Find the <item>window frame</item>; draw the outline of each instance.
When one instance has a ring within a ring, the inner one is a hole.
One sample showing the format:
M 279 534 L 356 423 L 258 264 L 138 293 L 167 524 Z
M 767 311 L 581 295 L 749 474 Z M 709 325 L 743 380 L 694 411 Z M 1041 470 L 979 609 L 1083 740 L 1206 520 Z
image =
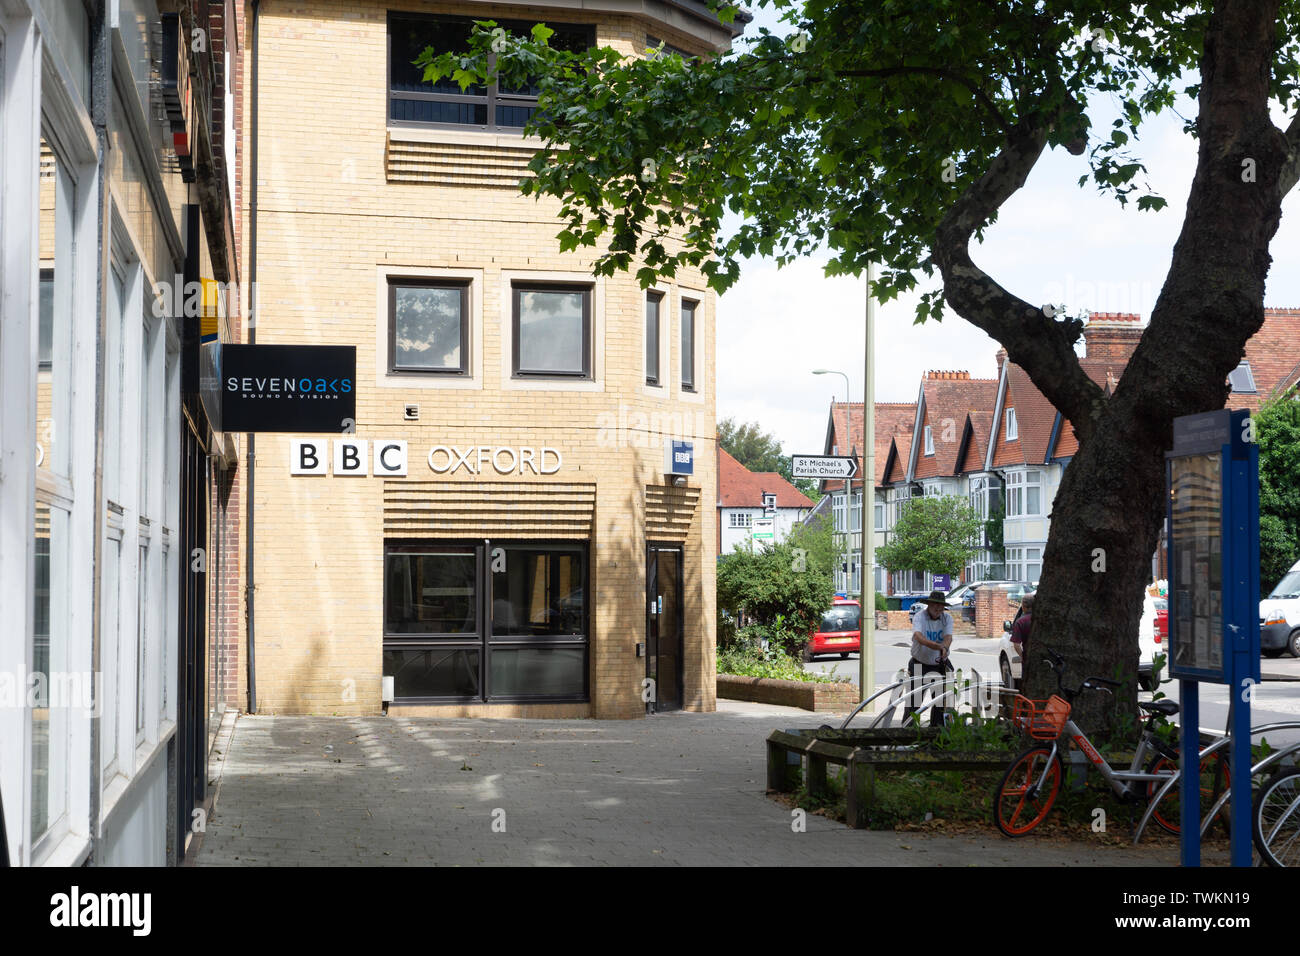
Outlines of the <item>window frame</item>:
M 933 438 L 932 427 L 928 424 L 924 426 L 924 456 L 933 456 L 935 453 Z
M 1007 408 L 1005 414 L 1005 439 L 1007 442 L 1018 440 L 1018 424 L 1014 406 Z
M 650 387 L 662 388 L 664 384 L 661 365 L 662 336 L 664 307 L 667 297 L 662 291 L 651 289 L 646 291 L 645 304 L 645 321 L 643 330 L 645 365 L 645 384 Z M 651 341 L 651 333 L 650 306 L 653 301 L 655 308 L 653 326 L 653 348 Z M 653 358 L 653 375 L 651 366 Z
M 552 379 L 576 381 L 594 381 L 593 356 L 593 301 L 596 289 L 592 284 L 581 284 L 514 279 L 510 281 L 511 295 L 511 379 Z M 521 296 L 523 292 L 581 293 L 583 297 L 582 330 L 582 371 L 520 369 L 521 323 Z
M 679 336 L 681 391 L 694 393 L 698 391 L 696 384 L 696 368 L 698 360 L 698 316 L 702 300 L 691 298 L 683 295 L 680 300 Z M 687 326 L 686 317 L 689 311 L 690 317 L 689 363 L 686 334 Z
M 494 704 L 527 703 L 590 703 L 594 613 L 590 602 L 592 576 L 591 557 L 594 550 L 589 540 L 529 539 L 498 539 L 456 540 L 408 538 L 384 538 L 383 553 L 385 565 L 383 603 L 384 632 L 382 642 L 382 651 L 472 651 L 478 655 L 478 694 L 473 696 L 395 697 L 393 702 L 401 706 L 431 703 Z M 497 548 L 534 551 L 578 553 L 582 557 L 582 577 L 579 586 L 583 595 L 583 626 L 581 635 L 545 636 L 493 635 L 493 588 L 492 551 Z M 473 599 L 477 624 L 473 633 L 438 636 L 419 634 L 388 634 L 387 558 L 391 554 L 440 552 L 454 553 L 473 552 L 475 559 Z M 584 655 L 583 688 L 580 696 L 560 695 L 494 694 L 491 685 L 491 658 L 494 650 L 506 651 L 554 649 L 582 649 Z
M 451 377 L 469 377 L 471 362 L 471 307 L 470 293 L 473 282 L 468 278 L 425 278 L 390 274 L 386 276 L 388 309 L 386 326 L 387 332 L 387 374 Z M 412 288 L 454 289 L 460 291 L 461 310 L 460 321 L 461 359 L 459 368 L 432 368 L 397 364 L 396 319 L 396 290 L 403 287 Z
M 386 63 L 384 108 L 386 125 L 392 127 L 462 130 L 472 130 L 497 134 L 523 135 L 523 127 L 498 124 L 496 120 L 497 106 L 510 106 L 536 109 L 538 97 L 502 92 L 495 76 L 485 84 L 483 94 L 393 91 L 393 55 L 392 44 L 394 19 L 462 24 L 467 27 L 465 49 L 476 18 L 449 14 L 399 10 L 389 10 L 386 15 L 385 34 Z M 418 120 L 399 120 L 392 117 L 394 99 L 422 102 L 435 102 L 485 106 L 485 123 L 452 123 Z M 550 21 L 538 19 L 534 21 L 499 18 L 496 22 L 510 33 L 527 33 L 535 23 L 544 23 L 553 28 L 561 27 L 587 33 L 588 48 L 597 46 L 597 28 L 595 24 L 571 22 L 566 20 Z

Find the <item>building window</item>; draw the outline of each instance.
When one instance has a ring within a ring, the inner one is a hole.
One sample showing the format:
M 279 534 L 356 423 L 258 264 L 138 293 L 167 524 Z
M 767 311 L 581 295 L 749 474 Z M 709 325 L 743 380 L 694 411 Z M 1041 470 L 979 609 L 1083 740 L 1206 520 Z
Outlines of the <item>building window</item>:
M 844 493 L 832 495 L 833 526 L 836 533 L 844 533 L 847 529 L 846 502 Z
M 874 529 L 879 532 L 885 530 L 885 507 L 884 503 L 878 502 L 874 504 Z
M 748 528 L 752 526 L 752 514 L 748 513 L 731 512 L 730 517 L 730 522 L 729 526 L 732 528 Z
M 1020 517 L 1023 512 L 1025 474 L 1021 472 L 1008 472 L 1006 476 L 1006 518 Z
M 1041 573 L 1041 548 L 1025 548 L 1025 569 L 1024 580 L 1027 582 L 1035 582 L 1039 580 Z
M 1039 516 L 1043 514 L 1042 503 L 1042 472 L 1037 470 L 1031 470 L 1025 473 L 1025 508 L 1024 515 L 1029 516 Z
M 762 497 L 763 508 L 765 517 L 775 517 L 777 508 L 777 498 L 776 494 L 770 493 L 765 493 Z
M 1010 441 L 1018 439 L 1018 429 L 1015 410 L 1014 408 L 1008 408 L 1005 414 L 1006 428 L 1006 440 Z
M 591 288 L 587 286 L 537 286 L 515 285 L 513 289 L 513 373 L 516 377 L 539 376 L 559 376 L 591 379 Z
M 924 443 L 925 455 L 930 456 L 934 455 L 934 446 L 931 426 L 927 425 L 924 428 Z
M 693 54 L 667 43 L 660 38 L 647 34 L 646 39 L 646 51 L 648 59 L 655 59 L 674 54 L 689 62 L 696 58 Z
M 645 351 L 646 381 L 647 385 L 659 386 L 660 382 L 660 318 L 663 293 L 649 292 L 646 298 L 645 331 Z
M 538 86 L 529 84 L 514 88 L 504 87 L 494 80 L 486 85 L 472 85 L 462 91 L 458 82 L 446 77 L 436 83 L 423 81 L 423 69 L 412 64 L 430 46 L 437 53 L 468 52 L 473 23 L 471 18 L 390 13 L 388 19 L 389 75 L 388 122 L 398 125 L 428 125 L 519 132 L 537 108 Z M 547 41 L 552 48 L 578 53 L 595 44 L 595 26 L 551 22 L 554 33 Z M 510 33 L 527 36 L 533 25 L 533 21 L 498 20 L 498 24 Z
M 683 300 L 681 304 L 681 378 L 683 391 L 695 391 L 695 373 L 696 311 L 698 303 L 692 300 Z
M 1257 390 L 1250 364 L 1247 360 L 1242 359 L 1237 368 L 1230 373 L 1228 380 L 1233 392 L 1242 393 L 1255 393 Z
M 862 492 L 857 492 L 852 495 L 850 499 L 849 531 L 860 533 L 862 529 Z
M 389 280 L 388 351 L 388 368 L 390 372 L 422 372 L 467 374 L 469 357 L 469 281 L 415 280 L 404 278 Z
M 384 675 L 393 677 L 395 699 L 552 700 L 581 701 L 587 699 L 588 618 L 585 544 L 501 544 L 486 542 L 456 546 L 389 543 L 385 555 L 385 612 Z

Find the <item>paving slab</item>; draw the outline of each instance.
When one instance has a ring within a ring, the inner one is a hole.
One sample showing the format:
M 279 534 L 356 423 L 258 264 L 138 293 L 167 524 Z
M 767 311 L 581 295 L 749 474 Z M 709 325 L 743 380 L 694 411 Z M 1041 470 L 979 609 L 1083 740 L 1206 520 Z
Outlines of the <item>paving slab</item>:
M 716 714 L 677 713 L 630 721 L 344 717 L 240 716 L 225 753 L 216 804 L 195 859 L 200 866 L 289 865 L 324 866 L 387 865 L 677 865 L 1176 866 L 1176 846 L 1115 847 L 1031 837 L 1010 841 L 993 832 L 972 836 L 861 831 L 809 814 L 804 832 L 795 832 L 790 811 L 765 795 L 765 736 L 773 728 L 818 726 L 833 716 L 738 702 L 720 702 Z

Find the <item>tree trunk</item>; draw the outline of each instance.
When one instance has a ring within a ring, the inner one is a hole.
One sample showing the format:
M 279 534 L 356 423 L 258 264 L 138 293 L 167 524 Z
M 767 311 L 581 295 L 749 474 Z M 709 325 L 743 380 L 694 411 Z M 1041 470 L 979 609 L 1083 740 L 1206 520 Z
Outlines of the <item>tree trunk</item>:
M 1268 246 L 1277 228 L 1291 147 L 1268 115 L 1268 91 L 1278 3 L 1230 0 L 1217 5 L 1209 24 L 1201 67 L 1198 166 L 1170 270 L 1147 328 L 1112 398 L 1098 396 L 1069 411 L 1081 448 L 1067 468 L 1054 504 L 1040 588 L 1035 604 L 1033 643 L 1025 686 L 1032 697 L 1055 688 L 1040 656 L 1043 644 L 1056 646 L 1070 662 L 1068 684 L 1075 685 L 1085 676 L 1136 677 L 1138 625 L 1142 608 L 1142 586 L 1150 578 L 1150 562 L 1164 510 L 1164 452 L 1170 445 L 1174 417 L 1223 407 L 1228 394 L 1226 376 L 1239 362 L 1246 340 L 1262 326 L 1264 288 L 1270 261 Z M 1111 729 L 1121 714 L 1135 712 L 1135 691 L 1132 687 L 1117 707 L 1105 693 L 1083 694 L 1076 701 L 1076 719 L 1088 730 Z M 1039 376 L 1032 361 L 1024 366 L 1037 385 Z

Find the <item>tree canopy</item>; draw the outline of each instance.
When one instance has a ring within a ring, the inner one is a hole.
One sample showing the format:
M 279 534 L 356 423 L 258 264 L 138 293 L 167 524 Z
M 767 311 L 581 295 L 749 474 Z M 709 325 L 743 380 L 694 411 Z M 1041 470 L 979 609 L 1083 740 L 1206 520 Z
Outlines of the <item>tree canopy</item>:
M 539 106 L 525 130 L 543 139 L 523 191 L 560 200 L 560 248 L 592 247 L 597 275 L 633 268 L 643 286 L 691 265 L 722 291 L 736 280 L 744 258 L 761 253 L 783 262 L 816 251 L 830 252 L 829 273 L 860 273 L 870 261 L 881 266 L 871 291 L 881 301 L 918 289 L 918 320 L 939 319 L 948 308 L 998 340 L 1073 429 L 1079 445 L 1058 487 L 1045 553 L 1034 627 L 1069 639 L 1079 671 L 1136 670 L 1142 594 L 1163 515 L 1164 459 L 1175 417 L 1223 407 L 1245 343 L 1262 326 L 1264 292 L 1283 200 L 1300 179 L 1300 0 L 981 0 L 757 0 L 779 12 L 793 34 L 783 38 L 764 30 L 721 56 L 687 59 L 666 51 L 640 59 L 603 47 L 576 53 L 549 48 L 543 24 L 521 39 L 488 28 L 473 35 L 470 53 L 425 53 L 426 79 L 450 76 L 466 87 L 497 71 L 510 86 L 535 85 Z M 1147 188 L 1138 145 L 1144 119 L 1177 108 L 1183 94 L 1196 104 L 1183 124 L 1197 161 L 1177 241 L 1149 321 L 1114 391 L 1105 390 L 1084 371 L 1076 351 L 1084 322 L 1010 292 L 974 260 L 973 249 L 1050 148 L 1079 157 L 1079 183 L 1151 212 L 1167 203 Z M 1086 726 L 1106 705 L 1082 699 L 1076 711 Z M 724 214 L 738 214 L 743 224 L 727 235 L 721 228 Z M 1108 556 L 1104 580 L 1092 568 L 1098 547 Z M 1045 679 L 1031 666 L 1028 689 Z
M 812 527 L 800 525 L 783 541 L 764 547 L 738 547 L 720 560 L 717 577 L 717 598 L 719 607 L 734 612 L 744 611 L 762 624 L 775 624 L 780 617 L 786 627 L 806 641 L 808 631 L 818 623 L 823 612 L 830 607 L 834 592 L 833 577 L 836 549 L 829 526 Z

